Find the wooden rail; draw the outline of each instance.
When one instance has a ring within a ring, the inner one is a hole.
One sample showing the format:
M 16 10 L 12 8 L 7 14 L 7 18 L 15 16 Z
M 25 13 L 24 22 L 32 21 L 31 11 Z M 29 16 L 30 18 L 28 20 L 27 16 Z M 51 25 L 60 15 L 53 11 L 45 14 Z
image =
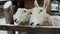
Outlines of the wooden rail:
M 36 28 L 32 28 L 28 26 L 24 27 L 26 26 L 22 26 L 10 25 L 0 25 L 0 30 L 10 31 L 14 31 L 27 32 L 42 32 L 48 34 L 60 34 L 60 26 L 37 26 Z

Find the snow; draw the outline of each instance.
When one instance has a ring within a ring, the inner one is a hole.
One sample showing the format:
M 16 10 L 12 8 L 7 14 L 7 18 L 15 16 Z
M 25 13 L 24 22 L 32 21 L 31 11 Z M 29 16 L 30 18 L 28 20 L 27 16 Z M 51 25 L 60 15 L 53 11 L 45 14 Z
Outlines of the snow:
M 0 25 L 6 25 L 6 21 L 5 18 L 1 18 L 0 21 Z M 0 30 L 0 34 L 7 34 L 7 31 L 4 31 Z M 17 34 L 18 34 L 17 30 L 16 33 Z M 7 25 L 9 25 L 8 23 Z
M 6 24 L 5 18 L 1 18 L 0 21 L 0 25 L 5 24 Z M 7 34 L 7 31 L 4 31 L 0 30 L 0 34 Z
M 6 24 L 5 18 L 1 18 L 0 21 L 0 25 L 5 24 Z
M 60 16 L 51 16 L 52 18 L 56 18 L 60 20 Z
M 6 9 L 12 5 L 12 2 L 10 1 L 6 2 L 4 5 L 4 9 Z
M 7 31 L 4 31 L 0 30 L 0 34 L 7 34 Z

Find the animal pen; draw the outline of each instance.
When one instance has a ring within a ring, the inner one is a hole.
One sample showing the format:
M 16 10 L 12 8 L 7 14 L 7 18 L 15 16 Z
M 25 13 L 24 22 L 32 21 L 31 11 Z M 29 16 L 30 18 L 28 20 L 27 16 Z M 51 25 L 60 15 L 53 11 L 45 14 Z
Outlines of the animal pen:
M 13 15 L 12 4 L 9 8 L 5 8 L 4 11 L 4 12 L 6 19 L 6 23 L 8 23 L 4 25 L 0 25 L 0 30 L 7 31 L 8 31 L 8 34 L 15 34 L 15 31 L 26 32 L 38 32 L 36 33 L 40 32 L 44 34 L 60 34 L 60 26 L 37 26 L 36 28 L 32 28 L 27 25 L 23 26 L 22 25 L 18 26 L 19 25 L 14 25 L 13 19 Z

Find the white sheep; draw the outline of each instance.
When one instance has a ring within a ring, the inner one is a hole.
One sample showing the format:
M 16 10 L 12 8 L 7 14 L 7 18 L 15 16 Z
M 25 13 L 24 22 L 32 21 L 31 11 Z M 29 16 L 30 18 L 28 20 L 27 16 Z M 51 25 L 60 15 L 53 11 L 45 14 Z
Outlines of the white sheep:
M 52 19 L 48 13 L 46 13 L 47 9 L 48 4 L 49 6 L 49 1 L 51 0 L 44 0 L 44 4 L 43 7 L 39 7 L 38 2 L 37 4 L 37 0 L 35 0 L 34 3 L 35 7 L 30 11 L 32 12 L 31 17 L 29 24 L 29 26 L 36 27 L 38 25 L 54 25 L 56 24 L 52 23 L 52 20 L 50 19 Z M 48 2 L 47 4 L 45 3 Z
M 15 25 L 18 25 L 22 23 L 29 22 L 30 18 L 30 10 L 28 9 L 22 8 L 18 8 L 17 12 L 15 13 L 14 18 Z

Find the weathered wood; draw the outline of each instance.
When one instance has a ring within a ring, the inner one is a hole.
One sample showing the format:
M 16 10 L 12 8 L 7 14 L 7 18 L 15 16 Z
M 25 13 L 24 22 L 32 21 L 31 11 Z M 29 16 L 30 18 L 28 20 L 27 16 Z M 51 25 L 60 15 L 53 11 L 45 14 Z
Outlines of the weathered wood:
M 11 25 L 13 26 L 9 25 L 0 25 L 0 30 L 5 30 L 10 31 L 14 31 L 27 32 L 42 32 L 48 34 L 48 33 L 53 34 L 60 34 L 60 26 L 38 26 L 35 28 L 33 28 L 26 26 L 27 27 L 23 26 L 17 26 Z
M 17 6 L 15 6 L 19 8 L 20 6 L 20 1 L 22 0 L 13 0 L 13 2 L 17 2 L 16 3 Z M 12 1 L 12 0 L 11 0 L 11 1 Z
M 5 5 L 9 3 L 5 3 L 4 6 L 4 12 L 6 19 L 6 23 L 13 24 L 13 12 L 12 5 L 9 6 L 8 4 L 9 7 L 5 7 L 7 6 Z M 9 1 L 8 0 L 8 2 L 9 2 Z M 11 5 L 11 2 L 10 3 Z
M 13 23 L 13 9 L 12 9 L 12 2 L 11 1 L 9 1 L 4 4 L 4 14 L 5 14 L 6 22 L 7 24 L 15 24 Z M 14 31 L 8 31 L 8 34 L 15 34 Z M 11 4 L 10 6 L 9 4 Z M 10 3 L 8 4 L 8 3 Z M 7 5 L 8 4 L 8 5 Z M 8 6 L 8 7 L 7 7 Z
M 34 0 L 24 0 L 24 4 L 25 8 L 30 9 L 34 7 Z M 49 5 L 47 9 L 47 13 L 49 13 L 50 15 L 51 11 L 51 0 L 49 1 Z M 45 0 L 37 0 L 40 7 L 41 6 L 42 8 L 43 4 L 43 1 Z M 47 1 L 47 3 L 48 3 L 48 2 Z

